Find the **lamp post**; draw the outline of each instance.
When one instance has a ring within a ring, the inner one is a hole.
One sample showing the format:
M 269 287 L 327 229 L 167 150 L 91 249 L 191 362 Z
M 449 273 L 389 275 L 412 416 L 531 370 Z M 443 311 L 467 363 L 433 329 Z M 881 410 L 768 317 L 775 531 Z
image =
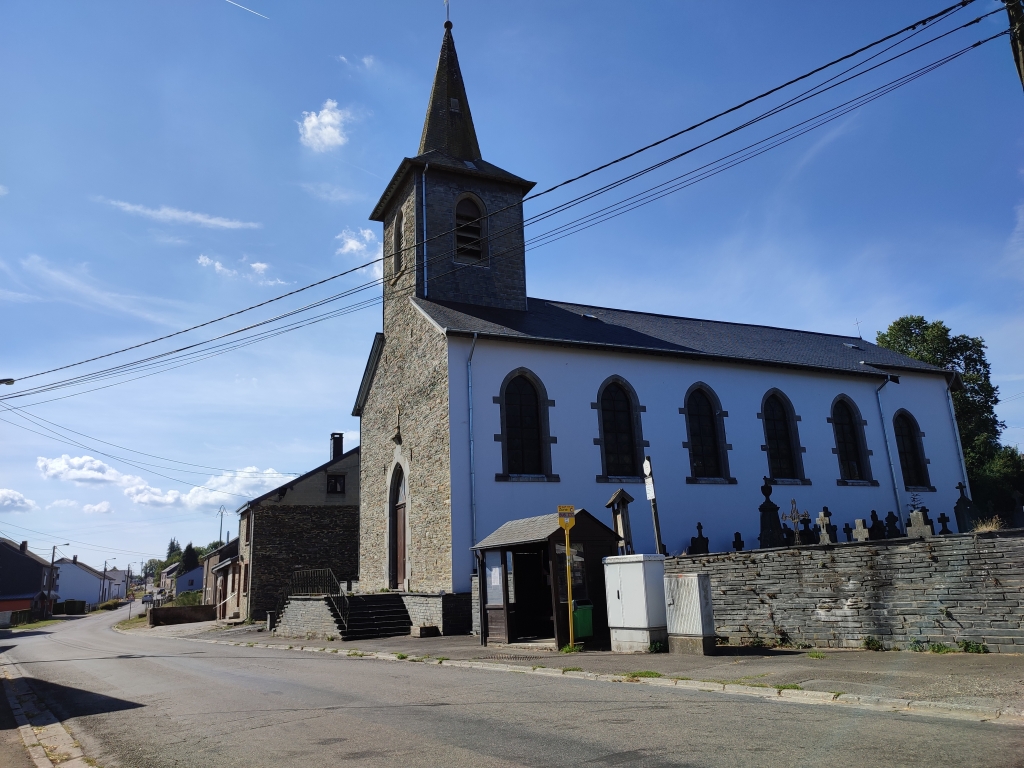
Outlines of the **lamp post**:
M 104 564 L 103 575 L 100 584 L 100 589 L 98 603 L 103 602 L 103 597 L 106 579 L 107 565 L 108 562 L 105 558 Z M 110 559 L 110 561 L 116 560 L 116 557 Z
M 0 379 L 0 385 L 12 385 L 15 383 L 15 379 L 11 378 L 2 378 L 4 379 Z
M 48 614 L 52 617 L 52 601 L 54 574 L 55 551 L 58 546 L 69 546 L 69 542 L 61 545 L 54 545 L 52 549 L 51 558 L 51 564 L 48 579 L 48 586 L 47 607 L 43 614 Z M 13 380 L 5 380 L 5 383 L 13 383 Z

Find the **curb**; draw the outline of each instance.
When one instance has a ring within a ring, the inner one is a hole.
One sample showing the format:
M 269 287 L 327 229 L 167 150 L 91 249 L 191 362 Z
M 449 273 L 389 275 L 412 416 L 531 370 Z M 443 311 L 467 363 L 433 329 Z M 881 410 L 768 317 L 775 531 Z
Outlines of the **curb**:
M 1024 711 L 923 700 L 901 699 L 793 689 L 782 689 L 665 677 L 655 678 L 641 678 L 581 671 L 564 671 L 557 667 L 534 667 L 466 660 L 431 660 L 429 662 L 449 667 L 577 679 L 604 682 L 634 684 L 755 697 L 778 702 L 851 707 L 878 711 L 973 720 L 1011 726 L 1024 726 Z M 423 657 L 399 659 L 396 654 L 383 652 L 360 652 L 352 657 L 341 649 L 307 646 L 292 646 L 273 643 L 245 642 L 183 637 L 151 635 L 156 637 L 206 643 L 277 650 L 289 650 L 335 654 L 341 658 L 372 659 L 386 661 L 422 661 Z M 112 627 L 118 633 L 130 635 L 136 634 Z

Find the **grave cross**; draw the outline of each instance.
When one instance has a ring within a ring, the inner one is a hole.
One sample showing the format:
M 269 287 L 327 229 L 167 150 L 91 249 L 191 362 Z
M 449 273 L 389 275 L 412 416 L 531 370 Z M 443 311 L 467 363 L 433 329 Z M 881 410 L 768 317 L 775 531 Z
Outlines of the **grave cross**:
M 824 506 L 818 517 L 817 521 L 820 532 L 819 543 L 837 543 L 837 527 L 831 524 L 831 517 L 832 513 L 829 511 L 827 506 Z
M 948 528 L 947 523 L 950 522 L 950 518 L 944 513 L 943 513 L 938 516 L 937 521 L 940 523 L 941 527 L 937 535 L 947 535 L 952 533 L 950 529 Z
M 854 540 L 862 542 L 870 539 L 871 535 L 865 519 L 856 519 L 853 534 Z
M 732 545 L 736 551 L 742 551 L 744 547 L 745 543 L 742 539 L 740 532 L 736 532 L 734 538 Z
M 898 538 L 903 536 L 903 534 L 899 524 L 899 518 L 895 515 L 893 511 L 889 511 L 885 519 L 886 531 L 886 538 Z
M 844 525 L 843 531 L 845 535 L 847 543 L 848 542 L 852 541 L 852 534 L 853 530 L 847 521 Z
M 697 526 L 698 535 L 695 537 L 691 537 L 691 543 L 687 550 L 687 554 L 691 555 L 700 554 L 709 554 L 709 542 L 708 538 L 703 536 L 702 531 L 703 525 L 698 521 Z

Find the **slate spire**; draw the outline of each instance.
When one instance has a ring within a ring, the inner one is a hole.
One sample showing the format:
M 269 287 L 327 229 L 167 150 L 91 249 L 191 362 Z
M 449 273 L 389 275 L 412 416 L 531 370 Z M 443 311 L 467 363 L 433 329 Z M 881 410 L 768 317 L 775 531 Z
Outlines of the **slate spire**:
M 435 150 L 461 160 L 479 160 L 481 155 L 451 31 L 452 23 L 446 20 L 444 36 L 419 148 L 419 155 Z

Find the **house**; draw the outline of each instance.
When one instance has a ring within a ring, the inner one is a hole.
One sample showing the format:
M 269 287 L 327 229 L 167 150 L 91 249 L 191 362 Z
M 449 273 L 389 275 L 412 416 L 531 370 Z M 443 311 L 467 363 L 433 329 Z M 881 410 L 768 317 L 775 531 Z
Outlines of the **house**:
M 110 587 L 110 599 L 120 599 L 126 597 L 129 585 L 128 580 L 128 569 L 123 570 L 116 568 L 109 568 L 106 573 L 112 580 Z
M 175 588 L 177 573 L 180 568 L 180 562 L 176 562 L 168 566 L 161 571 L 160 576 L 158 589 L 164 591 L 167 600 L 172 600 L 175 596 Z
M 837 521 L 865 517 L 873 509 L 902 517 L 917 498 L 932 509 L 951 509 L 958 496 L 957 483 L 967 481 L 949 390 L 959 385 L 955 375 L 855 337 L 614 309 L 527 296 L 522 200 L 535 184 L 483 160 L 449 23 L 446 28 L 417 156 L 403 159 L 369 217 L 384 227 L 383 331 L 374 338 L 352 415 L 360 417 L 360 588 L 367 593 L 386 589 L 428 594 L 469 594 L 475 562 L 471 548 L 509 521 L 553 513 L 560 504 L 600 511 L 596 519 L 611 524 L 606 502 L 620 487 L 637 500 L 645 498 L 644 459 L 653 465 L 663 541 L 669 551 L 680 552 L 702 523 L 712 551 L 729 551 L 736 532 L 749 543 L 759 540 L 761 486 L 766 482 L 806 511 L 829 507 Z M 631 528 L 637 553 L 657 551 L 646 502 L 636 505 Z
M 52 603 L 60 599 L 56 591 L 56 578 L 51 592 L 51 563 L 29 550 L 27 541 L 19 543 L 0 537 L 0 626 L 26 622 L 30 615 L 37 617 L 52 610 Z
M 204 581 L 204 567 L 201 565 L 193 569 L 176 577 L 175 580 L 175 596 L 180 596 L 182 593 L 196 591 L 202 592 Z
M 229 566 L 222 563 L 216 569 L 231 568 L 229 594 L 234 593 L 234 607 L 226 614 L 262 621 L 268 611 L 280 611 L 289 592 L 295 571 L 329 570 L 331 580 L 345 584 L 359 577 L 359 549 L 360 447 L 344 452 L 342 433 L 332 433 L 330 439 L 330 461 L 239 507 L 239 538 L 237 562 Z
M 203 579 L 204 591 L 203 604 L 217 606 L 217 619 L 228 619 L 236 610 L 240 610 L 240 602 L 237 587 L 239 580 L 239 570 L 238 561 L 239 539 L 237 537 L 203 557 Z
M 78 560 L 78 555 L 73 555 L 70 559 L 65 557 L 55 560 L 55 566 L 59 572 L 59 582 L 63 599 L 83 601 L 89 605 L 96 605 L 112 598 L 116 579 L 112 572 L 104 573 Z

